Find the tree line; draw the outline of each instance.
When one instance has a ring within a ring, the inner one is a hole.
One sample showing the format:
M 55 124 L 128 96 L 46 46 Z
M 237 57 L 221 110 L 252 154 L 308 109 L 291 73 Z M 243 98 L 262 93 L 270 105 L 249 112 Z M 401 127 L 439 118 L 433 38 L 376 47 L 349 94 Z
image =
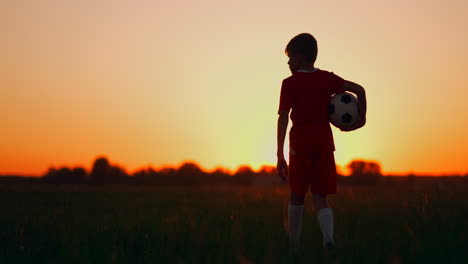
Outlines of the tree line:
M 144 168 L 130 174 L 122 166 L 111 164 L 105 156 L 96 158 L 90 171 L 82 167 L 62 167 L 58 168 L 52 167 L 45 173 L 39 177 L 30 177 L 15 175 L 0 175 L 0 185 L 58 184 L 76 184 L 99 185 L 117 184 L 124 185 L 212 185 L 220 184 L 249 185 L 287 185 L 279 180 L 275 166 L 264 166 L 256 172 L 249 166 L 241 166 L 234 173 L 223 168 L 219 168 L 211 172 L 207 172 L 194 162 L 185 162 L 178 167 L 165 167 L 158 170 L 151 167 Z M 350 172 L 349 176 L 338 174 L 337 179 L 338 185 L 401 185 L 413 187 L 430 186 L 441 186 L 463 188 L 468 187 L 468 174 L 437 177 L 410 174 L 405 176 L 382 175 L 380 164 L 376 161 L 362 160 L 353 160 L 347 166 Z
M 278 176 L 274 166 L 263 166 L 260 170 L 255 171 L 250 167 L 245 165 L 240 167 L 233 173 L 221 168 L 219 168 L 211 172 L 207 172 L 194 162 L 185 162 L 177 168 L 166 167 L 158 170 L 151 167 L 142 169 L 130 174 L 121 166 L 110 163 L 106 157 L 102 156 L 96 158 L 92 166 L 91 171 L 87 172 L 84 168 L 80 167 L 71 168 L 67 167 L 56 168 L 52 167 L 41 177 L 41 182 L 59 184 L 144 184 L 167 185 L 185 185 L 208 184 L 241 184 L 245 185 L 258 184 L 269 185 L 282 184 Z M 382 177 L 381 168 L 379 163 L 373 161 L 355 160 L 347 165 L 351 172 L 350 176 L 338 175 L 338 183 L 376 184 L 380 182 Z

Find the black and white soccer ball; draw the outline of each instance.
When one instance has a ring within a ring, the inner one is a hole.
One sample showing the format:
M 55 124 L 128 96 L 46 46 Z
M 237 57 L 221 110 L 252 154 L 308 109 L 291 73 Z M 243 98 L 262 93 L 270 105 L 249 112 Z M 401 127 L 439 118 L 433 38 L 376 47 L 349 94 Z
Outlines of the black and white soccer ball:
M 359 120 L 359 114 L 358 103 L 357 99 L 353 93 L 345 92 L 333 95 L 330 101 L 329 110 L 329 118 L 331 123 L 336 127 L 343 130 L 347 130 L 354 126 Z

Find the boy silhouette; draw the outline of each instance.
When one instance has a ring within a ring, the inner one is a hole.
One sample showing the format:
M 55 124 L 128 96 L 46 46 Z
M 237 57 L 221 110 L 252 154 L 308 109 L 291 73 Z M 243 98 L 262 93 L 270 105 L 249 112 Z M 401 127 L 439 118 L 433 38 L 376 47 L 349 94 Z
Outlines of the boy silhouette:
M 289 59 L 288 63 L 292 75 L 283 80 L 281 89 L 277 133 L 277 169 L 279 177 L 285 181 L 288 175 L 291 192 L 290 201 L 288 205 L 288 228 L 291 245 L 295 250 L 299 249 L 305 195 L 310 191 L 313 195 L 313 201 L 323 238 L 323 246 L 328 249 L 332 249 L 335 245 L 333 232 L 334 226 L 333 213 L 327 202 L 327 195 L 336 193 L 336 167 L 334 157 L 334 146 L 333 137 L 329 121 L 328 105 L 333 94 L 349 91 L 357 95 L 360 117 L 359 121 L 355 126 L 342 131 L 349 131 L 357 129 L 365 125 L 366 121 L 366 103 L 365 90 L 359 85 L 341 78 L 333 73 L 315 68 L 315 63 L 317 55 L 317 41 L 311 34 L 303 33 L 291 39 L 287 45 L 285 52 Z M 290 110 L 292 125 L 290 132 L 289 170 L 283 151 Z

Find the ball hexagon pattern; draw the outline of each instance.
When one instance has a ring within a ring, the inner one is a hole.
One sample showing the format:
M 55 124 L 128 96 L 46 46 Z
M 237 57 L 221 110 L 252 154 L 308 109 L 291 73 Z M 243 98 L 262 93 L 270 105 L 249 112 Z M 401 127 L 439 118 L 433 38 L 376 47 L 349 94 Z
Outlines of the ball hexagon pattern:
M 358 102 L 356 96 L 348 92 L 333 95 L 330 101 L 329 108 L 329 118 L 331 123 L 336 127 L 342 129 L 348 129 L 353 126 L 359 121 Z

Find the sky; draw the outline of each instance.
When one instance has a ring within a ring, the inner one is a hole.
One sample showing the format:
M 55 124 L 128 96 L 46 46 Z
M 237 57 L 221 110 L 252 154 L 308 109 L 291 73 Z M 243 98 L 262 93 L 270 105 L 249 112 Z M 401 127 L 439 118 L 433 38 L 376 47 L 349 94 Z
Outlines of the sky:
M 463 0 L 429 1 L 379 0 L 327 1 L 283 1 L 243 0 L 231 1 L 209 0 L 187 1 L 131 0 L 0 0 L 0 174 L 20 174 L 41 175 L 50 167 L 83 166 L 88 170 L 97 156 L 106 155 L 112 163 L 124 165 L 130 173 L 144 167 L 178 166 L 186 160 L 196 161 L 206 170 L 223 167 L 233 170 L 245 164 L 257 169 L 264 164 L 276 165 L 276 125 L 281 81 L 290 75 L 284 50 L 289 40 L 299 33 L 308 32 L 317 37 L 319 53 L 315 66 L 362 85 L 366 89 L 368 106 L 367 126 L 352 132 L 342 132 L 334 128 L 336 162 L 343 169 L 354 158 L 381 162 L 383 173 L 468 174 L 468 141 L 464 133 L 468 128 L 468 115 L 466 108 L 468 81 L 468 16 L 468 2 Z

